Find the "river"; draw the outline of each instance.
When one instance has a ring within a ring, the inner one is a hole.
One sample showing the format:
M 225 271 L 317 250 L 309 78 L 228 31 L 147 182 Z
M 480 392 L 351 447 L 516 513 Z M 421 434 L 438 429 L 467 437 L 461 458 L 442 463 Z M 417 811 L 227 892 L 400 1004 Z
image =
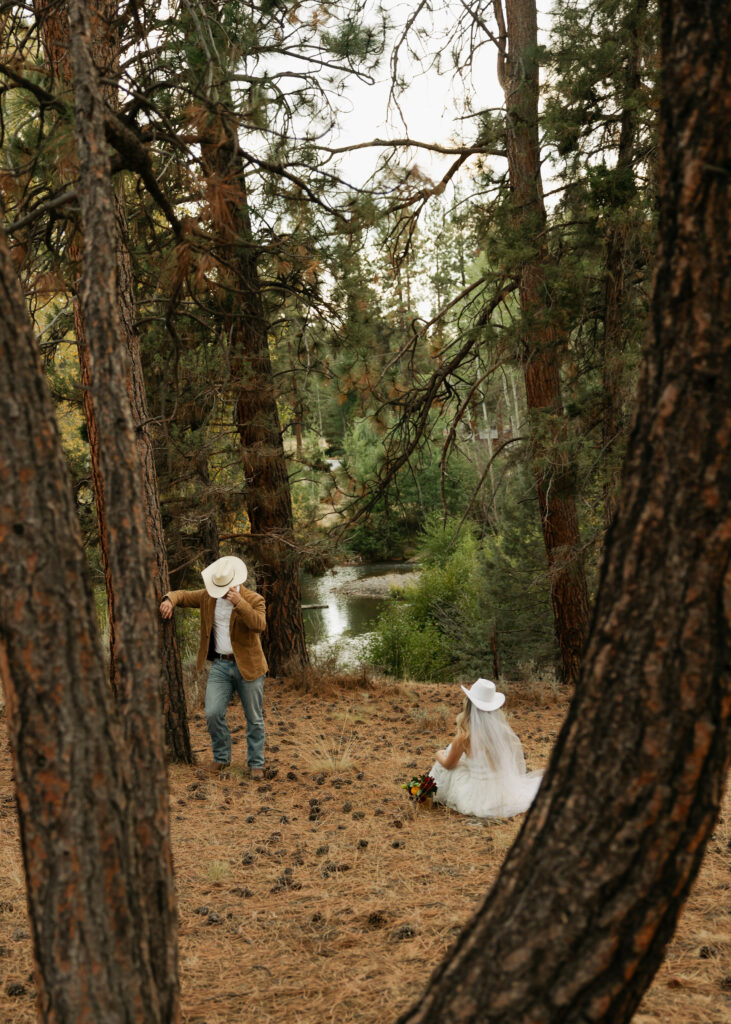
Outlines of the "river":
M 332 654 L 338 667 L 355 667 L 359 661 L 359 652 L 381 611 L 387 607 L 391 598 L 368 596 L 340 592 L 340 588 L 353 584 L 357 581 L 392 574 L 407 575 L 415 569 L 414 564 L 392 563 L 372 563 L 358 566 L 339 566 L 319 577 L 304 573 L 301 580 L 303 605 L 316 605 L 325 607 L 305 608 L 303 614 L 308 645 L 315 660 Z

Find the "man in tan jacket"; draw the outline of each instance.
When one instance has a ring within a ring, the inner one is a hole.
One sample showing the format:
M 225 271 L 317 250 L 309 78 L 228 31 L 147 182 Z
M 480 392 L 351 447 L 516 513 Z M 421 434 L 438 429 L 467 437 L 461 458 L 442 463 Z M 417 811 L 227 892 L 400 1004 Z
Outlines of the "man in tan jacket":
M 206 688 L 205 703 L 206 722 L 212 742 L 214 760 L 211 770 L 220 771 L 228 767 L 231 761 L 231 735 L 226 722 L 226 710 L 235 691 L 239 694 L 247 722 L 247 761 L 252 778 L 259 778 L 263 776 L 265 732 L 263 713 L 263 685 L 268 666 L 261 645 L 260 635 L 266 628 L 265 603 L 261 596 L 243 586 L 247 576 L 247 568 L 242 560 L 233 556 L 226 556 L 209 565 L 202 573 L 205 589 L 172 591 L 165 595 L 159 608 L 163 619 L 171 619 L 175 606 L 200 608 L 200 641 L 197 663 L 199 671 L 203 669 L 206 659 L 212 662 Z

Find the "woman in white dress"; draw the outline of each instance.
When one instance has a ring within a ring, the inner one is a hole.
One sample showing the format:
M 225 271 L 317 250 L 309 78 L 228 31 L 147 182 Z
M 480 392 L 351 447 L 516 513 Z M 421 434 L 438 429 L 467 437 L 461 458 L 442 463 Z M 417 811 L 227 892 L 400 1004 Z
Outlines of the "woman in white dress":
M 543 776 L 543 771 L 527 772 L 521 743 L 500 709 L 505 701 L 505 695 L 497 691 L 493 681 L 478 679 L 469 690 L 462 686 L 465 696 L 463 708 L 456 720 L 457 732 L 449 746 L 436 752 L 437 761 L 430 772 L 438 786 L 434 800 L 466 815 L 507 818 L 526 811 L 534 799 Z

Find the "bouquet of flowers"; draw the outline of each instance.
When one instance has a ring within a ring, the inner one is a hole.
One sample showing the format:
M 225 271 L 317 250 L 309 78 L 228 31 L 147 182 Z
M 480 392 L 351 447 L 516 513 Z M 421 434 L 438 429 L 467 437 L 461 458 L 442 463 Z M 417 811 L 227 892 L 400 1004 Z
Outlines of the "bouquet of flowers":
M 408 791 L 410 799 L 418 803 L 422 803 L 435 794 L 438 787 L 433 777 L 427 774 L 413 778 L 408 782 L 401 786 Z

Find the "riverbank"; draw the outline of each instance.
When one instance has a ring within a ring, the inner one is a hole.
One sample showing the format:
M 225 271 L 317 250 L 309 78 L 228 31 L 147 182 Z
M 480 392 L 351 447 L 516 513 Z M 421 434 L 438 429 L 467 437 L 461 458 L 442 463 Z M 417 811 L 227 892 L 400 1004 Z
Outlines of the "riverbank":
M 415 586 L 421 577 L 417 569 L 409 572 L 392 572 L 382 575 L 366 577 L 337 584 L 332 588 L 332 592 L 351 597 L 377 598 L 384 599 L 391 597 L 392 588 L 403 588 Z

